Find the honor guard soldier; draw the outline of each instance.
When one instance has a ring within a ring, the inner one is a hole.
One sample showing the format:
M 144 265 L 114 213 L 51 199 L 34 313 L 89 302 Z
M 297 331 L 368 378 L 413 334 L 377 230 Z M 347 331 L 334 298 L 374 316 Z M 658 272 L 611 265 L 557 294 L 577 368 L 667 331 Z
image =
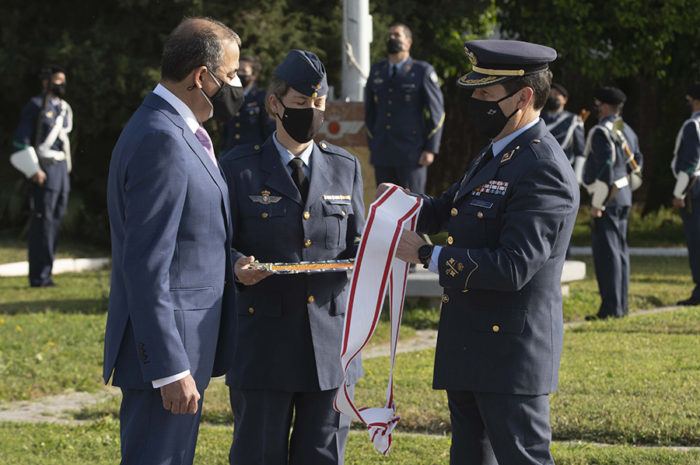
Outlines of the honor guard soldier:
M 265 110 L 265 103 L 266 91 L 255 86 L 260 70 L 260 62 L 256 56 L 241 56 L 238 75 L 244 90 L 245 99 L 243 105 L 233 118 L 223 126 L 222 137 L 221 153 L 224 154 L 237 145 L 248 144 L 254 146 L 260 146 L 274 130 L 275 124 Z
M 577 162 L 581 167 L 581 171 L 584 159 L 583 155 L 585 139 L 584 134 L 584 122 L 580 116 L 565 110 L 565 106 L 568 101 L 568 90 L 559 83 L 553 83 L 551 87 L 550 94 L 545 105 L 542 117 L 548 129 L 559 143 L 567 156 L 571 164 L 576 168 Z
M 700 305 L 700 183 L 696 182 L 700 174 L 700 82 L 695 82 L 687 91 L 686 99 L 692 114 L 690 118 L 684 122 L 677 136 L 671 168 L 676 179 L 676 183 L 673 191 L 673 206 L 680 209 L 684 227 L 692 276 L 695 286 L 689 298 L 679 301 L 677 305 Z
M 464 43 L 473 71 L 459 79 L 458 86 L 474 90 L 467 109 L 478 131 L 492 141 L 475 159 L 467 173 L 438 198 L 425 196 L 417 230 L 432 234 L 446 229 L 448 235 L 445 247 L 427 245 L 418 234 L 404 231 L 396 255 L 407 262 L 422 264 L 439 275 L 440 285 L 444 288 L 435 359 L 433 388 L 446 389 L 452 424 L 451 464 L 554 464 L 550 452 L 549 396 L 556 389 L 563 341 L 561 273 L 579 205 L 579 189 L 568 159 L 539 116 L 550 92 L 551 74 L 547 65 L 557 57 L 553 48 L 525 42 L 504 40 L 477 40 Z
M 65 71 L 57 66 L 47 66 L 41 70 L 42 93 L 32 98 L 23 108 L 18 125 L 14 134 L 14 148 L 20 152 L 13 155 L 13 163 L 27 175 L 33 184 L 31 203 L 32 207 L 28 238 L 29 280 L 32 287 L 55 286 L 51 275 L 58 235 L 66 209 L 70 187 L 69 176 L 72 167 L 69 135 L 73 126 L 73 115 L 71 107 L 64 99 L 67 79 Z
M 637 135 L 619 116 L 627 97 L 620 89 L 613 87 L 604 87 L 597 90 L 594 97 L 594 105 L 600 122 L 588 132 L 584 155 L 586 159 L 583 172 L 583 182 L 591 196 L 590 214 L 592 218 L 591 237 L 594 266 L 602 303 L 596 315 L 587 316 L 588 320 L 612 317 L 620 318 L 628 314 L 629 256 L 627 241 L 628 220 L 632 203 L 632 191 L 640 185 L 638 174 L 642 161 Z
M 350 420 L 333 409 L 333 399 L 343 380 L 340 352 L 347 297 L 347 276 L 345 272 L 268 275 L 250 268 L 251 261 L 292 263 L 354 258 L 364 222 L 361 170 L 358 160 L 343 149 L 325 142 L 317 143 L 313 141 L 323 122 L 328 88 L 325 68 L 316 55 L 308 51 L 292 50 L 275 70 L 266 101 L 268 110 L 276 122 L 276 131 L 258 150 L 248 146 L 237 147 L 221 161 L 228 183 L 232 207 L 233 255 L 239 290 L 233 310 L 236 314 L 235 344 L 231 369 L 227 376 L 235 427 L 230 456 L 231 464 L 342 464 Z M 351 390 L 362 373 L 360 360 L 350 366 L 348 376 Z
M 443 96 L 439 86 L 437 74 L 431 65 L 423 61 L 415 60 L 409 55 L 412 38 L 411 30 L 403 24 L 395 24 L 390 27 L 386 42 L 388 58 L 371 67 L 364 94 L 366 131 L 377 185 L 383 182 L 395 183 L 418 193 L 424 193 L 428 166 L 432 163 L 439 149 L 445 115 L 443 103 Z M 426 112 L 429 116 L 426 121 Z

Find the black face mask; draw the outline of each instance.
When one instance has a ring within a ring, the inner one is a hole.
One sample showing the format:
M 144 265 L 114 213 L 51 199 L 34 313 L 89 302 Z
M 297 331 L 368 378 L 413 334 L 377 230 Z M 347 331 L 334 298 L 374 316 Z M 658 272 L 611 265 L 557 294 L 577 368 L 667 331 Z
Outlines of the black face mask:
M 498 103 L 512 96 L 520 90 L 520 89 L 496 101 L 487 101 L 478 99 L 471 97 L 468 107 L 468 113 L 474 122 L 476 131 L 490 139 L 498 135 L 503 129 L 508 121 L 518 110 L 517 107 L 509 116 L 505 116 Z
M 244 88 L 248 86 L 249 82 L 250 84 L 252 80 L 252 76 L 250 75 L 242 74 L 238 74 L 239 80 L 240 78 L 241 83 Z
M 545 110 L 551 112 L 557 111 L 561 106 L 562 100 L 558 97 L 548 97 L 548 98 L 545 104 Z
M 386 45 L 387 53 L 390 54 L 395 54 L 400 52 L 403 48 L 403 46 L 400 40 L 396 38 L 390 38 L 386 41 Z
M 212 107 L 213 116 L 216 120 L 224 122 L 228 121 L 237 113 L 244 102 L 244 91 L 243 87 L 233 86 L 227 83 L 219 83 L 219 81 L 211 72 L 210 75 L 219 86 L 219 90 L 210 98 L 200 87 L 200 90 Z
M 62 83 L 58 84 L 52 84 L 50 91 L 60 98 L 64 97 L 66 92 L 66 85 L 65 83 Z
M 305 143 L 311 140 L 319 131 L 324 121 L 324 111 L 313 108 L 289 108 L 284 105 L 281 98 L 276 95 L 278 101 L 285 109 L 283 116 L 277 115 L 281 122 L 286 132 L 296 141 L 300 143 Z

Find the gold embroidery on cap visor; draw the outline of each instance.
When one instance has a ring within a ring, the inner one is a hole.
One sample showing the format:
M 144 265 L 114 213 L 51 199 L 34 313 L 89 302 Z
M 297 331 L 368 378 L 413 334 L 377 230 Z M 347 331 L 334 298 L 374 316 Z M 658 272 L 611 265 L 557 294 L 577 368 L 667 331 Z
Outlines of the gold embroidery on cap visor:
M 477 79 L 468 79 L 469 74 L 465 74 L 458 80 L 458 84 L 465 86 L 472 86 L 479 85 L 494 84 L 508 79 L 511 77 L 505 76 L 487 76 L 483 78 Z

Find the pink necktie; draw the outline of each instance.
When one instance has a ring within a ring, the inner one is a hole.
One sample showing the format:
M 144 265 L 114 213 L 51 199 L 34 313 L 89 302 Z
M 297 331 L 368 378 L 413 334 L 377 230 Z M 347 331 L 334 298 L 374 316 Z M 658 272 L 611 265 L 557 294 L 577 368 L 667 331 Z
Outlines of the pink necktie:
M 198 129 L 194 132 L 196 137 L 202 145 L 216 167 L 218 166 L 214 152 L 212 142 L 207 132 L 201 124 Z

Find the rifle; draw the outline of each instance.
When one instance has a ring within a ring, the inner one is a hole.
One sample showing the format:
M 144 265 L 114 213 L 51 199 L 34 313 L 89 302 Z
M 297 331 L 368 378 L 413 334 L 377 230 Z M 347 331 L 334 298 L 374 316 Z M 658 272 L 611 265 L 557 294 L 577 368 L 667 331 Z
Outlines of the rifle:
M 642 179 L 641 170 L 634 157 L 622 133 L 624 126 L 623 120 L 621 117 L 616 120 L 613 123 L 611 132 L 614 139 L 622 146 L 626 156 L 626 161 L 630 166 L 632 171 L 630 174 L 630 189 L 633 191 L 640 187 L 642 183 Z

